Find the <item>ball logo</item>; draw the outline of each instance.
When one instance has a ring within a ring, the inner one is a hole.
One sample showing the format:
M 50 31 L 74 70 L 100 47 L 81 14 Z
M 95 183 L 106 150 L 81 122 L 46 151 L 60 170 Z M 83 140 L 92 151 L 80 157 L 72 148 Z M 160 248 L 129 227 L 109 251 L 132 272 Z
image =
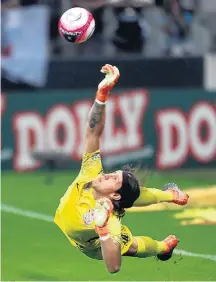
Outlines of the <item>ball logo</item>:
M 81 32 L 76 31 L 78 32 L 70 32 L 65 30 L 61 28 L 60 27 L 60 31 L 65 35 L 72 36 L 77 36 L 81 35 Z
M 62 28 L 60 28 L 60 30 L 62 33 L 65 39 L 70 42 L 75 42 L 79 36 L 80 36 L 82 32 L 77 31 L 75 32 L 71 32 L 67 31 Z

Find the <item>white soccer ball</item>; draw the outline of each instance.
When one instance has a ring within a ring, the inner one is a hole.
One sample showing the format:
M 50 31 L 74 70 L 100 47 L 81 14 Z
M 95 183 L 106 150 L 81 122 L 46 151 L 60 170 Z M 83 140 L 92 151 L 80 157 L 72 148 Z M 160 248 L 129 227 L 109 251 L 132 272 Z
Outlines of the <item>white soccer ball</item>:
M 83 8 L 77 7 L 68 10 L 62 15 L 59 21 L 58 28 L 60 35 L 68 41 L 74 43 L 82 43 L 86 41 L 91 37 L 94 32 L 95 28 L 95 21 L 93 16 L 90 12 Z

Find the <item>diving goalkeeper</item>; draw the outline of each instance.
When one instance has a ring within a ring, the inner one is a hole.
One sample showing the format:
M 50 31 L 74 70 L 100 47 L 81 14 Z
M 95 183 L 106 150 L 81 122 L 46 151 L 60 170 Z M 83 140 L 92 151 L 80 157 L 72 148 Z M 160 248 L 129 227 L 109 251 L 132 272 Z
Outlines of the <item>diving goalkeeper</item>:
M 188 196 L 180 190 L 176 184 L 172 183 L 165 185 L 164 191 L 152 188 L 141 187 L 132 171 L 128 168 L 107 174 L 103 172 L 102 164 L 100 154 L 100 137 L 104 131 L 106 104 L 111 90 L 117 82 L 120 76 L 118 68 L 107 64 L 103 66 L 101 72 L 105 74 L 105 77 L 99 85 L 95 100 L 89 114 L 86 130 L 85 143 L 81 168 L 79 175 L 69 187 L 64 195 L 61 199 L 55 215 L 55 222 L 63 232 L 73 246 L 79 249 L 82 253 L 91 258 L 96 259 L 103 259 L 107 269 L 110 273 L 114 273 L 120 270 L 122 256 L 131 256 L 141 258 L 156 256 L 161 260 L 168 260 L 172 255 L 174 249 L 178 243 L 177 236 L 171 235 L 161 241 L 157 241 L 149 237 L 143 236 L 133 236 L 128 227 L 121 224 L 121 219 L 124 215 L 125 209 L 135 206 L 145 206 L 162 202 L 171 202 L 179 205 L 183 205 L 187 204 Z

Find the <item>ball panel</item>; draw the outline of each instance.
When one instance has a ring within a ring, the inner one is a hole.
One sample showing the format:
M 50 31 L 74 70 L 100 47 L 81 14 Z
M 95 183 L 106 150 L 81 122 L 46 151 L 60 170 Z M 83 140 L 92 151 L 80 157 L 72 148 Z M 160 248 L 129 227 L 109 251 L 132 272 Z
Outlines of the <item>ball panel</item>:
M 77 31 L 78 32 L 74 31 L 76 32 L 67 31 L 61 26 L 61 22 L 59 25 L 59 32 L 62 38 L 63 37 L 65 39 L 70 42 L 75 43 L 77 39 L 82 33 L 83 32 Z
M 89 39 L 92 35 L 95 29 L 95 21 L 92 15 L 90 14 L 89 13 L 89 18 L 87 23 L 83 28 L 82 33 L 77 39 L 77 43 L 82 43 Z
M 75 31 L 78 29 L 82 28 L 88 21 L 89 12 L 86 10 L 82 8 L 74 8 L 67 10 L 62 16 L 60 20 L 61 20 L 61 24 L 64 29 L 69 32 L 71 31 Z
M 93 34 L 95 30 L 95 21 L 93 20 L 90 25 L 87 32 L 87 36 L 85 40 L 88 40 Z

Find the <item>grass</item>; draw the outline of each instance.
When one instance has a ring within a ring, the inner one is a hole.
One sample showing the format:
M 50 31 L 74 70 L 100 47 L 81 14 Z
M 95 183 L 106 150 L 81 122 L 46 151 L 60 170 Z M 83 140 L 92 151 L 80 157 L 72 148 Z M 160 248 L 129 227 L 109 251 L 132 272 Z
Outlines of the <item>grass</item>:
M 89 259 L 70 245 L 66 238 L 54 224 L 9 213 L 2 212 L 2 281 L 85 281 L 157 281 L 216 281 L 216 263 L 212 261 L 195 257 L 187 257 L 176 254 L 169 262 L 160 262 L 153 258 L 144 259 L 128 258 L 124 257 L 121 271 L 114 275 L 107 274 L 103 262 Z M 6 173 L 2 174 L 2 203 L 26 210 L 30 210 L 53 216 L 60 198 L 74 178 L 76 172 L 63 172 L 55 173 L 52 185 L 45 184 L 48 174 L 40 172 L 30 173 Z M 162 239 L 168 235 L 173 233 L 179 236 L 180 240 L 179 248 L 195 253 L 210 254 L 216 255 L 216 246 L 215 241 L 216 225 L 181 226 L 179 221 L 173 217 L 175 211 L 163 211 L 132 213 L 126 214 L 123 223 L 129 226 L 134 235 L 141 235 L 150 236 L 156 239 Z M 147 183 L 149 187 L 161 188 L 163 184 L 173 180 L 185 189 L 192 186 L 206 187 L 216 183 L 214 171 L 181 171 L 179 172 L 155 173 L 149 176 Z

